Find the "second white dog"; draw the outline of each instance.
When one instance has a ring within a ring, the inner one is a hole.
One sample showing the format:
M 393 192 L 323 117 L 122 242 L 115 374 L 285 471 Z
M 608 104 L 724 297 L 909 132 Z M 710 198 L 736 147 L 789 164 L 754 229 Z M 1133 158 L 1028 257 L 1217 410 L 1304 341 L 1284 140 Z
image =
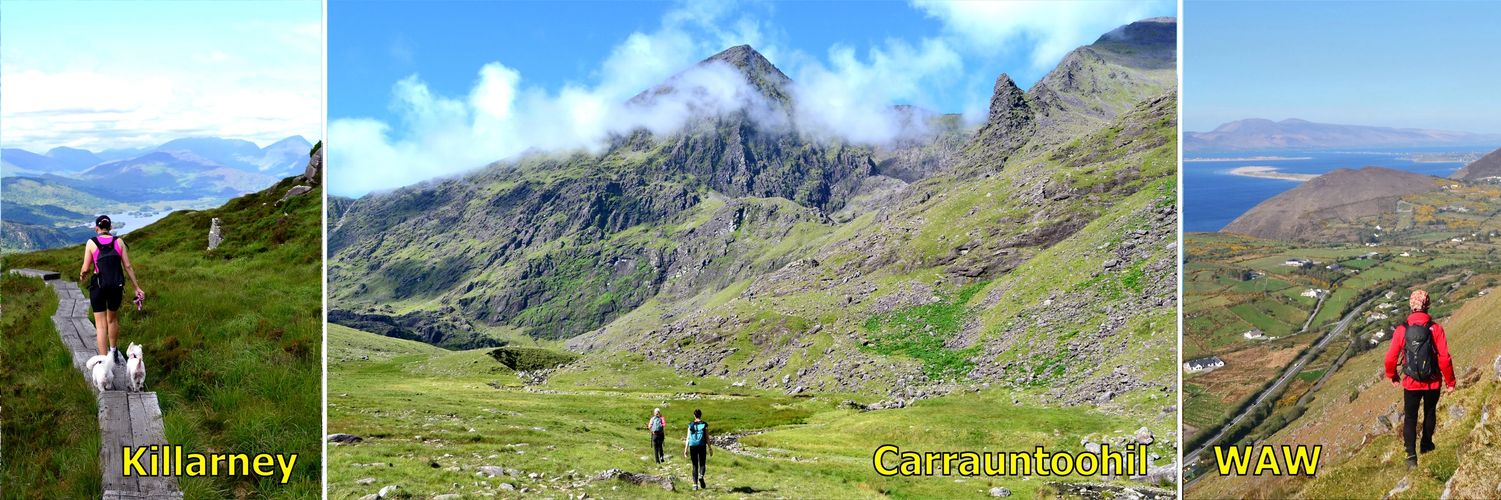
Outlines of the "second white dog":
M 101 392 L 113 390 L 112 374 L 114 367 L 112 356 L 106 355 L 97 355 L 90 358 L 86 363 L 86 368 L 90 370 L 92 381 L 96 389 Z
M 144 388 L 146 373 L 143 359 L 142 348 L 139 344 L 131 343 L 127 349 L 127 375 L 130 386 L 129 391 L 138 392 Z

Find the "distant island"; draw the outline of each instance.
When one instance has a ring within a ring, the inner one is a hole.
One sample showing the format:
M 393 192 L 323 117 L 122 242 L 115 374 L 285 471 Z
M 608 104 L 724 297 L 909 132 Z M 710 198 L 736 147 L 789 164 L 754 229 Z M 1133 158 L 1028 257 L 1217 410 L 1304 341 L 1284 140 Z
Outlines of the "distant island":
M 1318 174 L 1305 174 L 1287 173 L 1279 171 L 1276 167 L 1268 166 L 1246 166 L 1233 169 L 1228 172 L 1232 175 L 1302 182 L 1310 180 L 1318 176 Z

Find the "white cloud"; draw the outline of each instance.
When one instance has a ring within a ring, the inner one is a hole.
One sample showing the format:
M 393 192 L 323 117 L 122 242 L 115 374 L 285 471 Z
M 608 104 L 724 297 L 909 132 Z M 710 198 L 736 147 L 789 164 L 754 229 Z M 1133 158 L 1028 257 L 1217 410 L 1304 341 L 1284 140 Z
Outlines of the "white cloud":
M 3 65 L 0 69 L 0 111 L 4 112 L 3 146 L 42 151 L 62 145 L 96 150 L 150 146 L 185 136 L 216 136 L 245 139 L 265 145 L 295 134 L 317 141 L 322 130 L 322 31 L 318 5 L 305 4 L 269 13 L 252 5 L 182 3 L 148 6 L 111 2 L 87 13 L 43 2 L 29 5 L 15 13 L 7 11 Z M 57 17 L 68 18 L 67 24 L 49 22 Z
M 911 0 L 912 5 L 942 22 L 953 39 L 971 51 L 982 54 L 1003 51 L 1030 51 L 1033 68 L 1049 68 L 1075 47 L 1091 43 L 1100 35 L 1118 26 L 1146 17 L 1162 1 L 1098 0 L 1021 1 L 973 1 Z
M 1017 36 L 1037 38 L 1037 50 L 1033 60 L 1055 63 L 1063 51 L 1085 43 L 1145 11 L 1124 3 L 1067 4 L 1051 9 L 1053 2 L 1017 7 L 962 6 L 923 3 L 921 7 L 934 15 L 952 17 L 948 34 L 915 42 L 891 38 L 860 53 L 852 46 L 836 45 L 822 58 L 797 51 L 783 52 L 775 41 L 775 32 L 733 4 L 717 2 L 691 2 L 667 11 L 656 31 L 631 33 L 617 44 L 595 72 L 592 84 L 569 83 L 553 91 L 529 85 L 521 73 L 497 61 L 479 68 L 477 82 L 465 96 L 437 96 L 414 74 L 393 86 L 393 124 L 366 118 L 335 119 L 329 124 L 331 192 L 356 196 L 465 172 L 532 151 L 601 150 L 611 136 L 643 128 L 659 134 L 678 131 L 694 113 L 745 110 L 763 127 L 784 127 L 794 119 L 799 130 L 818 138 L 834 138 L 862 143 L 881 143 L 915 131 L 906 116 L 893 111 L 892 104 L 910 103 L 935 111 L 960 111 L 937 109 L 932 98 L 961 80 L 966 117 L 983 116 L 995 74 L 968 74 L 963 56 L 982 46 L 1003 44 Z M 695 65 L 707 54 L 747 43 L 789 72 L 794 82 L 795 116 L 776 112 L 728 65 Z M 645 103 L 630 101 L 635 95 L 671 78 L 677 91 Z M 993 23 L 1000 35 L 982 33 L 986 22 Z
M 912 103 L 932 109 L 926 100 L 934 88 L 943 85 L 941 80 L 963 76 L 963 65 L 960 56 L 941 40 L 926 39 L 916 47 L 899 40 L 886 40 L 884 48 L 871 48 L 866 62 L 858 59 L 853 47 L 835 46 L 829 50 L 830 68 L 814 61 L 800 67 L 796 73 L 799 127 L 822 136 L 836 137 L 860 143 L 882 143 L 911 131 L 901 115 L 892 111 L 891 104 L 901 102 Z

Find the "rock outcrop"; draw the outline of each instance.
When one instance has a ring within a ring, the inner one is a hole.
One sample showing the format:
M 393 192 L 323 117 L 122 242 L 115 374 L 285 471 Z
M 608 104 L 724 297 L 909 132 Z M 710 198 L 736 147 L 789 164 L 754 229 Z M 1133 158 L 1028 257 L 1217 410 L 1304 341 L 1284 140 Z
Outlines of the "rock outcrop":
M 211 251 L 217 249 L 223 240 L 221 222 L 219 218 L 216 217 L 211 219 L 211 226 L 208 233 L 207 249 Z

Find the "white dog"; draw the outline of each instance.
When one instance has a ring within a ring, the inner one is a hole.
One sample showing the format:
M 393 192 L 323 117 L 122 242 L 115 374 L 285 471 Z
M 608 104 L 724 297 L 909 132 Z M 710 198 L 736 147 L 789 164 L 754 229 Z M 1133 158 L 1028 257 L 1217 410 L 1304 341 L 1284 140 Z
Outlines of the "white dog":
M 92 379 L 96 389 L 101 392 L 113 389 L 112 373 L 114 368 L 114 363 L 111 355 L 97 355 L 90 358 L 86 363 L 86 367 L 91 371 Z
M 135 392 L 141 391 L 144 387 L 146 372 L 142 355 L 142 347 L 134 343 L 130 343 L 127 349 L 127 373 L 130 386 L 129 390 Z

